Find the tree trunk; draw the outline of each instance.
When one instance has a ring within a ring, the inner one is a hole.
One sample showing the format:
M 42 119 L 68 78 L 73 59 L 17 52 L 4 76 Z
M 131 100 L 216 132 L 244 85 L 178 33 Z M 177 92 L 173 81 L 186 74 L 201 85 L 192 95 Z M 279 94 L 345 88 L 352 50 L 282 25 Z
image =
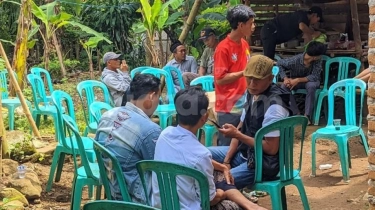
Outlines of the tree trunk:
M 9 79 L 10 77 L 11 84 L 13 84 L 15 90 L 21 103 L 23 109 L 28 120 L 30 125 L 31 125 L 32 130 L 37 138 L 40 139 L 41 139 L 41 137 L 37 127 L 33 119 L 28 106 L 26 103 L 26 101 L 22 92 L 17 82 L 10 64 L 1 42 L 0 43 L 0 54 L 4 60 L 5 62 L 6 67 L 8 71 Z
M 181 34 L 179 38 L 179 41 L 180 39 L 181 43 L 185 43 L 184 42 L 188 34 L 191 29 L 195 19 L 199 11 L 199 9 L 203 1 L 204 0 L 195 0 L 195 1 L 191 10 L 188 18 Z
M 9 158 L 9 151 L 8 144 L 6 140 L 6 134 L 3 120 L 3 116 L 4 115 L 0 114 L 0 181 L 2 177 L 2 159 L 5 158 Z M 0 99 L 0 110 L 2 110 L 1 96 Z M 1 89 L 0 91 L 0 96 L 1 94 Z
M 162 37 L 163 31 L 159 31 L 158 33 L 159 39 L 159 52 L 160 58 L 159 56 L 160 65 L 163 66 L 164 66 L 166 62 L 165 59 L 164 52 L 163 43 L 163 39 Z
M 48 40 L 46 44 L 45 42 L 44 51 L 44 56 L 45 68 L 48 72 L 49 70 L 49 56 L 50 52 Z
M 90 54 L 88 54 L 89 64 L 90 78 L 91 80 L 94 79 L 94 70 L 93 66 L 92 55 Z
M 53 40 L 53 43 L 55 47 L 56 51 L 59 61 L 61 69 L 61 72 L 63 79 L 66 75 L 66 71 L 63 61 L 63 57 L 62 55 L 60 46 L 57 38 L 55 33 L 54 32 L 52 36 Z
M 18 20 L 18 25 L 16 42 L 12 64 L 12 69 L 16 72 L 17 76 L 17 80 L 21 90 L 23 90 L 25 81 L 25 76 L 27 72 L 26 61 L 28 54 L 27 41 L 28 43 L 28 33 L 32 22 L 31 19 L 31 5 L 30 0 L 22 0 L 22 3 Z M 10 95 L 15 96 L 15 90 L 13 85 L 10 85 Z

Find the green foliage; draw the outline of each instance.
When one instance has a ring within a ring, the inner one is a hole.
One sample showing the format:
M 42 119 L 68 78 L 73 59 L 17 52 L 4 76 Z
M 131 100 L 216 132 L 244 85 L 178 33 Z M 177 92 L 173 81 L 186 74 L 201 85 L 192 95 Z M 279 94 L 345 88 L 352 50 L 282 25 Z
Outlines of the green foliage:
M 0 56 L 0 70 L 5 69 L 5 62 Z
M 52 78 L 61 78 L 61 67 L 59 61 L 56 57 L 53 57 L 49 62 L 49 73 L 50 73 Z M 63 62 L 67 72 L 72 71 L 82 70 L 86 70 L 84 66 L 82 66 L 80 61 L 77 60 L 65 59 Z M 44 68 L 45 63 L 43 62 L 39 64 L 36 66 L 43 68 Z
M 15 143 L 14 145 L 10 145 L 10 153 L 11 159 L 18 161 L 21 161 L 27 156 L 34 154 L 36 151 L 33 145 L 31 136 L 29 135 L 25 135 L 24 140 L 20 142 Z
M 208 27 L 208 26 L 214 29 L 219 36 L 223 37 L 227 33 L 230 31 L 230 26 L 226 18 L 227 9 L 226 5 L 217 5 L 215 6 L 207 9 L 201 12 L 201 13 L 198 17 L 197 15 L 198 26 L 194 29 L 194 34 L 199 34 L 199 33 L 204 27 Z

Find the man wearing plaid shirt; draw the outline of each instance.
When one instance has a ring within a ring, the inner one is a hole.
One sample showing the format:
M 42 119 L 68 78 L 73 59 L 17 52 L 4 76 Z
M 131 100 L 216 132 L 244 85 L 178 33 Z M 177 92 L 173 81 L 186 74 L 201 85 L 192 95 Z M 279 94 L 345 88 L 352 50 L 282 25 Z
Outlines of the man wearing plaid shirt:
M 307 93 L 305 103 L 305 115 L 310 119 L 315 102 L 315 95 L 316 89 L 320 87 L 320 74 L 322 70 L 322 63 L 321 56 L 325 54 L 326 50 L 325 45 L 319 42 L 313 41 L 308 44 L 308 45 L 304 53 L 285 59 L 280 60 L 276 63 L 280 70 L 279 73 L 280 77 L 283 81 L 282 87 L 292 90 L 302 89 L 306 89 Z M 289 73 L 285 72 L 289 71 Z

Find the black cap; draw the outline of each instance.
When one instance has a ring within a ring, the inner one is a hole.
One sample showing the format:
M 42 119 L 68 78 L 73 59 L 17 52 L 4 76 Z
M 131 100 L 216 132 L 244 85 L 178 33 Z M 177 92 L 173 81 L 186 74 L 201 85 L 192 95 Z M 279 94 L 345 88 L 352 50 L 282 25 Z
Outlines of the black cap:
M 178 40 L 174 42 L 173 42 L 170 47 L 170 50 L 173 54 L 175 50 L 178 46 L 184 45 Z
M 324 22 L 323 16 L 322 14 L 322 10 L 321 8 L 317 6 L 312 6 L 314 7 L 311 7 L 308 11 L 309 14 L 313 14 L 313 13 L 317 14 L 318 18 L 319 16 L 320 18 L 319 22 Z
M 209 28 L 206 28 L 201 31 L 199 40 L 203 40 L 208 38 L 209 36 L 214 35 L 215 35 L 215 33 L 213 29 Z

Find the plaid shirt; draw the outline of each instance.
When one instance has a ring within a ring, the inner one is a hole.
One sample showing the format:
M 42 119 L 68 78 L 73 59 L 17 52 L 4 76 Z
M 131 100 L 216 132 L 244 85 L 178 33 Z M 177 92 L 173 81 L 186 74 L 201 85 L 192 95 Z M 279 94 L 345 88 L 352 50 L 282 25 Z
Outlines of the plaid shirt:
M 309 67 L 305 67 L 304 62 L 304 53 L 303 53 L 292 57 L 280 60 L 276 63 L 279 68 L 279 74 L 282 79 L 286 77 L 291 78 L 297 78 L 306 77 L 309 81 L 313 82 L 320 81 L 320 74 L 322 70 L 322 60 L 313 61 Z M 287 75 L 286 71 L 289 71 L 288 77 Z

